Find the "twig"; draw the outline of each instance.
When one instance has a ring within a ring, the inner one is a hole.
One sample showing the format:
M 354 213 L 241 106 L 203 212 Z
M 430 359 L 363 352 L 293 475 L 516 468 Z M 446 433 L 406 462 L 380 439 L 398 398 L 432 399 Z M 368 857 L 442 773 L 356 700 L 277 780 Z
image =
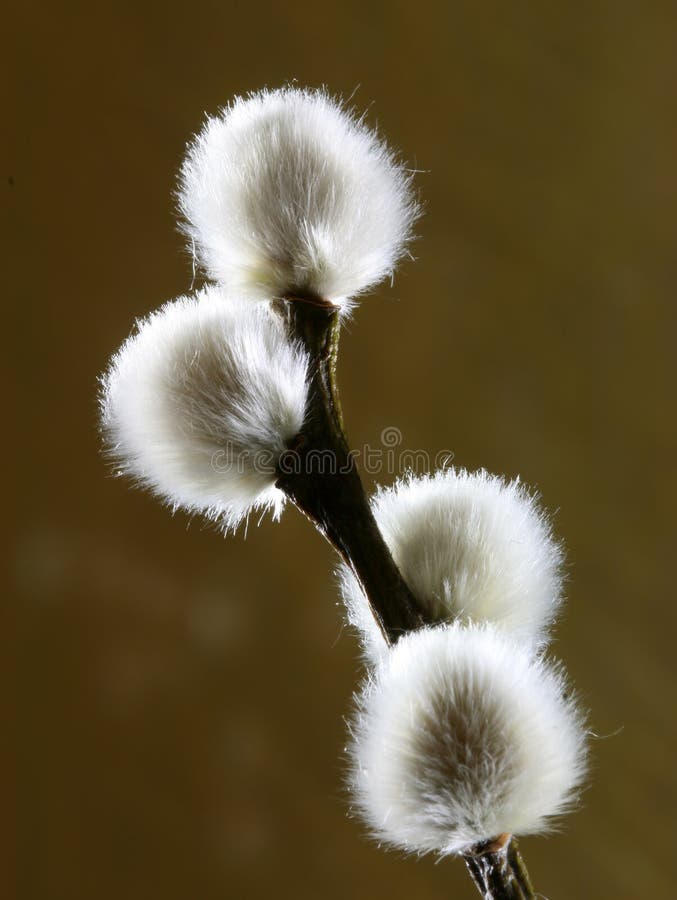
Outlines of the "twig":
M 309 402 L 304 426 L 295 444 L 280 460 L 277 485 L 312 522 L 335 548 L 359 580 L 386 641 L 391 646 L 404 633 L 430 624 L 400 573 L 380 532 L 372 512 L 345 435 L 336 379 L 336 363 L 340 326 L 337 308 L 315 296 L 287 297 L 277 304 L 278 312 L 286 318 L 291 336 L 303 344 L 311 359 Z M 463 857 L 474 883 L 485 900 L 533 900 L 534 894 L 515 839 L 503 834 Z
M 502 837 L 507 840 L 500 846 L 496 847 L 496 842 L 491 842 L 492 846 L 465 855 L 464 859 L 469 872 L 479 892 L 485 900 L 531 900 L 535 897 L 526 868 L 519 852 L 516 838 L 507 835 Z

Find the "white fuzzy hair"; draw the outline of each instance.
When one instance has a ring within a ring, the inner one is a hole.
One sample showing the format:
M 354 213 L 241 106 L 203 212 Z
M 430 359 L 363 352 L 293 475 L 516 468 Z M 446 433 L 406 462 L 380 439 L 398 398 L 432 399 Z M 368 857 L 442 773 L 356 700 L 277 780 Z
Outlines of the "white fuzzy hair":
M 518 640 L 537 650 L 547 642 L 547 629 L 553 621 L 562 598 L 562 550 L 552 535 L 551 525 L 535 499 L 518 480 L 508 481 L 483 471 L 471 472 L 450 467 L 426 476 L 408 475 L 390 488 L 380 489 L 372 500 L 372 508 L 381 531 L 399 569 L 431 622 L 459 619 L 466 621 L 492 621 Z M 385 650 L 385 642 L 358 581 L 346 565 L 339 566 L 340 585 L 350 621 L 361 633 L 366 657 L 374 662 Z
M 136 331 L 119 350 L 102 380 L 101 403 L 102 423 L 108 446 L 122 473 L 130 474 L 172 506 L 206 514 L 227 529 L 236 527 L 252 508 L 271 508 L 279 516 L 284 496 L 274 485 L 276 461 L 302 427 L 307 397 L 307 354 L 288 339 L 280 319 L 263 304 L 226 297 L 222 289 L 210 285 L 194 297 L 188 296 L 169 303 L 139 323 Z
M 196 255 L 211 277 L 233 288 L 266 297 L 308 292 L 331 301 L 347 310 L 353 297 L 391 274 L 404 252 L 418 209 L 411 190 L 411 175 L 363 120 L 355 118 L 340 102 L 322 90 L 285 88 L 236 98 L 218 117 L 210 117 L 189 148 L 181 173 L 179 203 Z
M 413 853 L 456 854 L 503 834 L 531 834 L 552 829 L 550 818 L 570 810 L 586 771 L 585 724 L 559 669 L 550 666 L 490 626 L 456 624 L 414 631 L 399 640 L 363 690 L 352 725 L 351 786 L 357 808 L 377 838 L 391 846 Z

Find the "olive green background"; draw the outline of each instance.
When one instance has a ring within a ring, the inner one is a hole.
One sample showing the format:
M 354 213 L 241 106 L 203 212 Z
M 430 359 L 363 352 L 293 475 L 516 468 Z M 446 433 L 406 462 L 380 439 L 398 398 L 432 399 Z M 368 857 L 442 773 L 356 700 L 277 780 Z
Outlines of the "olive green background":
M 674 386 L 677 172 L 677 6 L 667 2 L 378 2 L 124 3 L 23 3 L 3 12 L 4 110 L 5 353 L 15 365 L 4 416 L 16 460 L 5 468 L 5 491 L 15 497 L 7 654 L 10 709 L 4 729 L 10 754 L 4 896 L 21 900 L 172 900 L 180 898 L 472 898 L 474 890 L 460 862 L 416 861 L 380 851 L 350 817 L 342 784 L 344 724 L 358 672 L 358 645 L 342 624 L 332 575 L 333 553 L 295 510 L 228 540 L 110 477 L 99 454 L 95 379 L 138 317 L 191 287 L 191 262 L 175 229 L 172 193 L 185 142 L 203 119 L 236 93 L 295 80 L 350 95 L 414 166 L 426 211 L 411 262 L 364 301 L 344 334 L 340 365 L 343 402 L 353 445 L 378 447 L 383 428 L 400 428 L 403 448 L 453 451 L 456 463 L 521 477 L 539 489 L 569 550 L 568 602 L 555 644 L 592 713 L 594 773 L 580 812 L 566 819 L 562 834 L 521 844 L 536 886 L 547 898 L 672 898 L 675 792 L 675 467 Z

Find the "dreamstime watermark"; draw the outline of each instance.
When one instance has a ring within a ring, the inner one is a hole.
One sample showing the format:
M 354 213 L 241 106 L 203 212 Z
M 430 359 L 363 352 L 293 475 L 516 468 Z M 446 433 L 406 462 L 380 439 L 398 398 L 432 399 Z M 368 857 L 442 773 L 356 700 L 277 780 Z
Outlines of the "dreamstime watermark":
M 382 430 L 378 447 L 367 443 L 363 447 L 350 450 L 346 457 L 339 457 L 332 449 L 303 451 L 288 448 L 279 458 L 271 450 L 237 450 L 229 443 L 212 455 L 211 466 L 217 472 L 234 472 L 244 474 L 254 471 L 267 476 L 308 474 L 331 475 L 343 474 L 352 470 L 358 465 L 367 475 L 383 475 L 396 476 L 411 471 L 419 473 L 430 472 L 450 465 L 455 454 L 446 448 L 432 456 L 427 450 L 404 448 L 402 432 L 397 427 L 389 426 Z

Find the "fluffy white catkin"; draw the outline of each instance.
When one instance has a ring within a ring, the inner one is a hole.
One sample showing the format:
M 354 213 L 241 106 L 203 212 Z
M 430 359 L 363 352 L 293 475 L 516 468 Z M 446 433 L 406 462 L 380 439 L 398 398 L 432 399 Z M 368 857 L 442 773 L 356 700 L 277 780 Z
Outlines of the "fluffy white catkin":
M 348 309 L 352 297 L 391 274 L 405 250 L 418 209 L 411 190 L 411 176 L 375 133 L 323 90 L 284 88 L 235 99 L 219 116 L 210 118 L 189 148 L 182 170 L 179 194 L 180 209 L 196 253 L 212 278 L 248 293 L 279 297 L 296 292 L 311 292 Z
M 274 485 L 277 459 L 302 426 L 307 398 L 307 354 L 288 340 L 282 324 L 266 305 L 224 296 L 222 289 L 211 286 L 192 297 L 179 298 L 144 319 L 114 357 L 102 382 L 101 401 L 102 423 L 108 446 L 122 473 L 130 474 L 173 506 L 205 514 L 227 528 L 235 527 L 251 509 L 272 507 L 279 515 L 284 496 Z
M 431 620 L 492 621 L 518 640 L 535 649 L 543 646 L 562 597 L 562 551 L 553 537 L 549 521 L 535 499 L 518 480 L 508 481 L 482 471 L 472 472 L 449 467 L 432 475 L 403 477 L 392 488 L 380 489 L 371 502 L 378 525 L 400 571 Z M 361 633 L 367 657 L 374 661 L 385 651 L 385 644 L 357 580 L 346 565 L 339 567 L 341 588 L 350 621 Z
M 356 806 L 376 836 L 389 845 L 413 853 L 456 854 L 502 834 L 528 834 L 549 830 L 549 818 L 570 810 L 586 770 L 585 723 L 560 673 L 490 626 L 463 626 L 458 623 L 412 632 L 398 641 L 363 691 L 353 724 L 351 784 Z

